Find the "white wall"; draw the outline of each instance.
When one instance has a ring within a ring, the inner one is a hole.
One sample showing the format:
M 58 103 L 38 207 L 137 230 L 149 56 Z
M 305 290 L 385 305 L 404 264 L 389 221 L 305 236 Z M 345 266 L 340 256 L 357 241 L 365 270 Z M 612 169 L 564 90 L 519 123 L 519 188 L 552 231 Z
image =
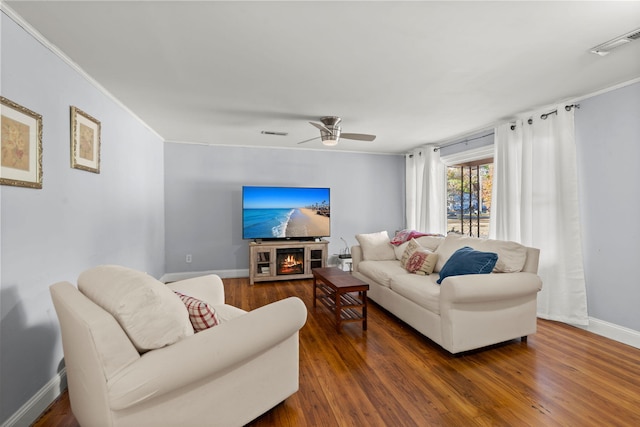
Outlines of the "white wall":
M 164 222 L 163 143 L 159 137 L 3 13 L 1 17 L 1 72 L 0 87 L 2 96 L 43 115 L 43 189 L 0 186 L 1 213 L 0 304 L 0 425 L 13 415 L 58 375 L 63 356 L 57 319 L 49 293 L 49 285 L 62 280 L 75 281 L 80 272 L 89 267 L 105 263 L 117 263 L 140 269 L 158 277 L 164 273 Z M 70 168 L 70 105 L 74 105 L 101 121 L 102 127 L 101 174 L 96 174 Z
M 166 251 L 167 273 L 214 271 L 231 275 L 249 275 L 248 241 L 242 241 L 241 191 L 243 185 L 257 185 L 323 187 L 331 187 L 331 232 L 329 254 L 338 254 L 345 244 L 339 238 L 344 238 L 350 246 L 356 243 L 355 234 L 387 230 L 391 235 L 404 224 L 404 157 L 399 155 L 381 155 L 309 150 L 194 145 L 165 143 Z M 192 254 L 192 264 L 185 263 L 185 254 Z
M 640 209 L 640 82 L 581 101 L 575 116 L 581 214 L 583 235 L 585 276 L 587 287 L 588 311 L 590 317 L 640 332 L 640 277 L 637 269 L 640 264 L 640 223 L 637 219 Z

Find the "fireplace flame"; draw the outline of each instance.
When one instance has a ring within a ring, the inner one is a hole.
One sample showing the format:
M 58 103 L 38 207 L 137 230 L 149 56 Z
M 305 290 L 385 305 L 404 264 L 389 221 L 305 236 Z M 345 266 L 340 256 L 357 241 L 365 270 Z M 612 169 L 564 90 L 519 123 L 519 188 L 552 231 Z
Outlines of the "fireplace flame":
M 292 255 L 289 255 L 285 257 L 282 263 L 283 267 L 293 267 L 301 263 Z
M 302 254 L 283 254 L 278 263 L 278 270 L 277 274 L 300 274 L 304 271 L 303 262 L 304 258 Z

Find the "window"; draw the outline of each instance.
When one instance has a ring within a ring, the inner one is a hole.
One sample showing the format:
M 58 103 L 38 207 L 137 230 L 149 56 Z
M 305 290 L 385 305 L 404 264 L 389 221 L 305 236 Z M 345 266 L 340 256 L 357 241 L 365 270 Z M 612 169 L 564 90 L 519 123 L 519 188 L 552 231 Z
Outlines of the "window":
M 491 203 L 493 168 L 493 158 L 485 158 L 485 159 L 447 166 L 447 231 L 460 233 L 464 235 L 487 238 L 489 234 L 489 222 L 491 207 Z

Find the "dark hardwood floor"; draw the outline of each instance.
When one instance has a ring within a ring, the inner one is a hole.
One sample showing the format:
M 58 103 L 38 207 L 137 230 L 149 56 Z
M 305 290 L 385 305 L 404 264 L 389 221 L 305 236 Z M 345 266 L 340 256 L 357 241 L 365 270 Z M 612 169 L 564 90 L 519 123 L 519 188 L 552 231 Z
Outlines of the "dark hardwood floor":
M 309 309 L 308 321 L 300 333 L 300 391 L 253 422 L 249 426 L 635 426 L 640 425 L 640 350 L 561 323 L 539 320 L 537 333 L 529 337 L 527 342 L 514 341 L 454 357 L 376 305 L 370 303 L 368 329 L 365 333 L 357 323 L 345 324 L 342 334 L 337 334 L 325 307 L 312 308 L 312 281 L 288 281 L 248 285 L 248 279 L 224 279 L 227 303 L 249 310 L 292 295 L 301 297 Z M 78 426 L 70 410 L 68 396 L 65 391 L 34 425 L 74 427 Z

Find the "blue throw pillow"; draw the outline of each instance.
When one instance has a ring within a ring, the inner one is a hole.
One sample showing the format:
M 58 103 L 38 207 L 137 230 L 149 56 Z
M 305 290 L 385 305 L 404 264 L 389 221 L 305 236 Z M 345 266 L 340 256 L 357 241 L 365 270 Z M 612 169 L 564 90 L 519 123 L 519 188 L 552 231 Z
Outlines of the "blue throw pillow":
M 475 250 L 470 247 L 466 246 L 459 249 L 451 255 L 441 270 L 439 280 L 436 281 L 439 285 L 447 276 L 453 276 L 471 274 L 488 274 L 493 270 L 498 259 L 498 254 L 491 252 L 483 252 Z

